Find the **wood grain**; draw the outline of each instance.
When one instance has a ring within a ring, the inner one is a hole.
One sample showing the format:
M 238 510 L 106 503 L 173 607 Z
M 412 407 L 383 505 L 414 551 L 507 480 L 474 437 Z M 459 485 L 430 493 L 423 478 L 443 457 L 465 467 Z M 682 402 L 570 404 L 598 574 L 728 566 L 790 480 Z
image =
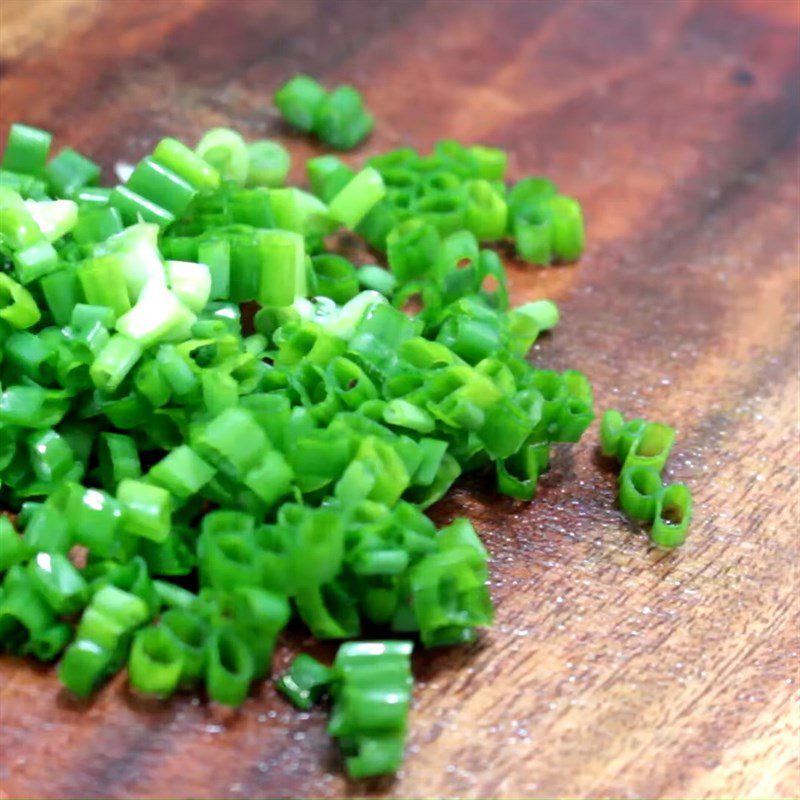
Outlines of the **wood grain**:
M 297 70 L 362 86 L 379 122 L 366 154 L 405 142 L 424 149 L 444 135 L 496 144 L 511 151 L 513 176 L 544 172 L 584 202 L 590 247 L 578 267 L 538 270 L 509 265 L 516 299 L 549 296 L 561 301 L 564 324 L 532 354 L 543 365 L 584 369 L 594 382 L 598 404 L 676 424 L 680 438 L 668 472 L 694 487 L 698 518 L 688 544 L 672 555 L 655 552 L 614 506 L 614 475 L 595 453 L 595 430 L 579 446 L 560 454 L 533 505 L 500 499 L 478 478 L 463 483 L 433 512 L 439 522 L 465 512 L 477 523 L 493 555 L 492 592 L 498 606 L 498 623 L 473 647 L 415 655 L 418 683 L 407 762 L 398 779 L 351 785 L 341 775 L 322 711 L 298 715 L 266 684 L 232 717 L 185 697 L 165 704 L 143 704 L 117 679 L 91 703 L 77 703 L 60 692 L 51 670 L 7 658 L 0 661 L 0 784 L 3 797 L 333 797 L 371 795 L 414 797 L 796 797 L 800 792 L 798 540 L 800 293 L 798 238 L 799 6 L 791 0 L 592 2 L 381 0 L 252 2 L 248 0 L 0 0 L 0 128 L 20 119 L 55 130 L 56 140 L 100 155 L 105 167 L 139 157 L 167 132 L 193 141 L 208 125 L 231 124 L 250 136 L 282 136 L 300 161 L 318 150 L 282 128 L 269 104 L 273 88 Z M 276 658 L 280 668 L 299 647 L 330 657 L 331 652 L 291 630 Z

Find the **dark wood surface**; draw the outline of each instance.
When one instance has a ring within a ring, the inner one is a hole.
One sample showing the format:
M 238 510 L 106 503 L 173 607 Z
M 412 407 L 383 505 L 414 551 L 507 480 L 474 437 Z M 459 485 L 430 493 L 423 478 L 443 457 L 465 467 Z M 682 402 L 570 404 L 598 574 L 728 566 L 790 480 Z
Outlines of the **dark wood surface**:
M 594 382 L 599 409 L 610 406 L 676 425 L 680 434 L 668 472 L 695 490 L 696 523 L 686 547 L 671 555 L 655 552 L 615 507 L 615 478 L 596 455 L 596 427 L 572 451 L 562 453 L 530 506 L 501 498 L 477 481 L 463 483 L 433 512 L 440 522 L 465 512 L 476 522 L 492 554 L 492 592 L 498 607 L 497 624 L 474 647 L 421 653 L 414 658 L 418 685 L 405 768 L 395 781 L 347 784 L 324 730 L 325 713 L 297 714 L 265 684 L 237 714 L 224 715 L 189 697 L 154 705 L 132 698 L 119 677 L 91 703 L 77 703 L 60 692 L 51 670 L 8 658 L 0 660 L 0 797 L 331 797 L 386 793 L 393 796 L 786 797 L 800 794 L 798 687 L 798 289 L 798 3 L 791 2 L 631 0 L 627 2 L 353 0 L 349 2 L 210 0 L 0 0 L 0 135 L 14 119 L 53 129 L 58 146 L 69 144 L 98 157 L 111 169 L 115 159 L 135 161 L 167 132 L 193 142 L 206 127 L 231 124 L 250 137 L 277 136 L 288 142 L 299 164 L 318 149 L 283 130 L 270 103 L 273 88 L 297 71 L 360 86 L 378 120 L 376 133 L 354 158 L 403 143 L 426 149 L 445 135 L 502 146 L 511 152 L 511 176 L 545 173 L 584 203 L 590 245 L 580 265 L 549 270 L 509 266 L 516 300 L 546 296 L 561 302 L 564 323 L 531 354 L 538 364 L 584 370 Z M 300 631 L 289 634 L 277 657 L 278 668 L 308 642 Z

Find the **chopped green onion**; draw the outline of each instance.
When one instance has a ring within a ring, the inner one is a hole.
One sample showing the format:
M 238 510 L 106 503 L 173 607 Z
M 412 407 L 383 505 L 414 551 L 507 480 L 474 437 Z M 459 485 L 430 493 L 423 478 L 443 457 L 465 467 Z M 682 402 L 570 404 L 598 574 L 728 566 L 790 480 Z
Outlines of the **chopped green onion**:
M 623 468 L 620 475 L 619 498 L 621 508 L 629 517 L 647 522 L 652 522 L 656 511 L 656 503 L 662 487 L 661 477 L 658 470 L 650 466 L 638 465 Z
M 0 272 L 0 321 L 4 321 L 14 328 L 19 329 L 26 329 L 31 327 L 39 321 L 41 314 L 31 294 L 23 287 L 6 274 Z
M 220 182 L 220 175 L 208 162 L 177 140 L 169 137 L 161 140 L 153 152 L 153 159 L 158 163 L 171 170 L 198 191 L 214 191 L 218 189 Z
M 673 548 L 683 543 L 692 517 L 692 496 L 690 490 L 683 484 L 671 484 L 663 487 L 656 500 L 653 525 L 650 536 L 653 542 L 660 547 Z
M 16 123 L 11 125 L 5 151 L 3 155 L 2 164 L 3 169 L 28 175 L 40 177 L 44 174 L 45 165 L 52 138 L 51 134 L 33 127 Z
M 48 241 L 53 242 L 62 237 L 73 229 L 78 219 L 78 207 L 72 200 L 35 201 L 25 201 L 25 206 Z
M 170 495 L 165 489 L 136 480 L 124 479 L 120 483 L 116 492 L 122 509 L 122 529 L 133 535 L 161 542 L 166 539 L 170 531 Z
M 294 127 L 305 132 L 311 131 L 314 126 L 318 108 L 326 95 L 325 89 L 315 80 L 307 76 L 297 75 L 290 80 L 277 91 L 274 98 L 275 103 L 281 114 L 288 123 Z
M 298 708 L 302 710 L 308 710 L 317 702 L 332 682 L 332 670 L 306 654 L 300 654 L 294 658 L 288 672 L 283 675 L 276 683 L 277 688 Z
M 223 179 L 231 180 L 240 185 L 244 184 L 248 176 L 249 164 L 249 157 L 247 147 L 241 136 L 235 131 L 225 128 L 216 128 L 209 131 L 202 137 L 195 150 L 196 154 L 214 168 Z
M 545 299 L 510 308 L 508 280 L 499 254 L 480 245 L 506 239 L 523 258 L 544 264 L 575 259 L 584 248 L 581 206 L 543 178 L 505 185 L 506 152 L 442 140 L 428 156 L 406 147 L 371 157 L 356 169 L 327 154 L 306 163 L 311 192 L 286 184 L 290 155 L 277 141 L 247 141 L 230 129 L 209 130 L 194 150 L 165 137 L 135 166 L 116 169 L 127 181 L 116 188 L 98 187 L 99 166 L 67 147 L 47 164 L 50 134 L 15 124 L 0 171 L 0 506 L 16 515 L 14 524 L 0 515 L 0 650 L 59 662 L 59 679 L 76 695 L 88 695 L 127 664 L 131 687 L 158 697 L 204 686 L 211 701 L 237 707 L 269 672 L 278 636 L 294 614 L 317 638 L 352 639 L 364 628 L 417 636 L 425 648 L 473 642 L 493 619 L 486 548 L 470 522 L 461 518 L 439 531 L 423 510 L 445 495 L 461 473 L 495 476 L 499 491 L 520 500 L 532 500 L 554 443 L 578 441 L 595 416 L 592 388 L 583 372 L 542 369 L 527 359 L 536 338 L 559 322 L 558 307 Z M 411 697 L 410 641 L 343 643 L 332 669 L 301 655 L 277 684 L 302 709 L 329 693 L 333 705 L 330 723 L 354 779 L 394 771 L 401 764 Z M 675 437 L 670 427 L 608 412 L 601 423 L 601 447 L 620 463 L 619 504 L 632 517 L 652 524 L 651 541 L 666 548 L 682 542 L 691 518 L 691 496 L 682 484 L 664 484 L 660 475 Z M 301 75 L 276 92 L 276 103 L 287 122 L 337 148 L 352 149 L 370 133 L 374 124 L 360 94 L 349 85 L 327 90 Z M 379 263 L 353 266 L 360 244 L 372 247 Z
M 102 391 L 111 392 L 117 389 L 139 359 L 142 353 L 142 346 L 135 340 L 120 333 L 112 337 L 100 352 L 90 368 L 90 374 L 96 387 Z
M 158 341 L 162 341 L 186 322 L 190 327 L 196 317 L 183 305 L 175 292 L 168 289 L 159 282 L 155 282 L 146 285 L 142 290 L 135 305 L 117 320 L 116 327 L 120 333 L 145 348 Z
M 351 149 L 361 143 L 370 133 L 374 126 L 374 119 L 365 109 L 361 94 L 351 86 L 340 86 L 329 94 L 325 95 L 315 108 L 313 127 L 314 133 L 324 142 L 336 149 L 345 150 Z
M 329 204 L 329 212 L 331 217 L 351 229 L 355 227 L 369 211 L 385 194 L 385 186 L 379 172 L 371 168 L 366 168 L 354 176 L 333 198 Z
M 78 190 L 96 183 L 100 179 L 100 166 L 71 148 L 63 148 L 47 165 L 44 171 L 51 189 L 58 195 L 62 197 L 70 197 Z
M 248 160 L 248 170 L 245 184 L 250 187 L 262 186 L 271 187 L 279 187 L 284 185 L 291 165 L 291 159 L 287 150 L 277 142 L 266 140 L 263 140 L 247 144 Z

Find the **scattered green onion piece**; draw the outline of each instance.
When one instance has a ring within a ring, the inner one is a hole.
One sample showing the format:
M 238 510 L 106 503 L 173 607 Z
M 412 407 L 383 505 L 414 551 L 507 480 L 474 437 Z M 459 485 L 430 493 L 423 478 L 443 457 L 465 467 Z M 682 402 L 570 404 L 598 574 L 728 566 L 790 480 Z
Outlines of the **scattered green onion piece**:
M 632 443 L 623 464 L 623 470 L 629 467 L 641 465 L 652 466 L 659 472 L 663 469 L 675 438 L 675 432 L 673 428 L 659 423 L 649 423 L 644 426 L 639 435 Z
M 233 629 L 228 627 L 214 633 L 208 646 L 208 660 L 206 668 L 206 688 L 211 699 L 224 705 L 238 706 L 245 700 L 254 672 L 253 659 L 247 647 L 240 637 Z
M 128 436 L 115 433 L 105 432 L 100 435 L 98 445 L 99 471 L 104 488 L 111 493 L 115 492 L 120 482 L 126 479 L 138 479 L 141 474 L 140 460 L 135 440 Z
M 550 330 L 558 324 L 560 317 L 559 309 L 555 303 L 549 300 L 538 300 L 519 306 L 514 309 L 514 314 L 524 314 L 532 319 L 540 331 L 545 331 Z
M 67 441 L 51 428 L 34 432 L 28 439 L 28 443 L 31 455 L 31 465 L 36 476 L 43 482 L 53 484 L 57 483 L 69 474 L 75 465 L 75 456 Z
M 153 159 L 158 163 L 171 170 L 192 186 L 199 191 L 214 191 L 218 189 L 220 182 L 219 173 L 205 160 L 176 139 L 167 137 L 161 140 L 153 151 Z
M 651 523 L 655 517 L 657 500 L 661 492 L 662 486 L 661 478 L 658 470 L 651 466 L 638 464 L 624 467 L 620 473 L 619 498 L 621 508 L 631 518 Z
M 504 181 L 507 164 L 507 154 L 501 149 L 478 145 L 468 148 L 468 151 L 476 167 L 478 175 L 483 179 L 491 181 Z
M 543 205 L 551 198 L 556 195 L 557 189 L 554 183 L 547 179 L 539 177 L 529 177 L 523 179 L 514 185 L 508 192 L 508 203 L 513 217 L 520 215 L 527 216 L 529 210 Z
M 132 479 L 123 479 L 117 489 L 117 497 L 122 509 L 121 529 L 128 533 L 162 543 L 170 533 L 170 495 L 165 489 Z
M 413 204 L 413 213 L 434 226 L 441 236 L 446 236 L 458 232 L 465 228 L 465 204 L 460 192 L 454 190 L 428 192 Z
M 231 180 L 240 185 L 244 185 L 248 175 L 249 163 L 249 157 L 247 147 L 241 136 L 236 132 L 227 128 L 216 128 L 209 131 L 202 137 L 195 150 L 196 154 L 213 167 L 223 179 Z
M 156 282 L 166 283 L 163 265 L 157 244 L 158 228 L 155 224 L 139 223 L 127 228 L 120 233 L 110 237 L 96 246 L 93 253 L 98 256 L 115 256 L 125 281 L 130 301 L 135 301 L 146 284 Z
M 260 245 L 262 257 L 258 279 L 257 301 L 265 306 L 278 307 L 291 305 L 297 297 L 302 297 L 305 293 L 305 254 L 303 237 L 298 234 L 287 231 L 272 230 L 263 232 Z
M 13 252 L 31 247 L 43 241 L 43 233 L 19 194 L 2 189 L 0 195 L 0 231 L 4 244 Z
M 609 409 L 604 412 L 601 422 L 600 435 L 601 450 L 604 456 L 616 456 L 618 448 L 620 436 L 625 423 L 621 413 L 615 410 Z
M 216 471 L 188 446 L 182 445 L 168 454 L 148 472 L 148 480 L 166 489 L 174 496 L 184 500 L 198 493 L 211 479 Z
M 117 330 L 129 340 L 136 342 L 143 348 L 168 338 L 173 331 L 181 329 L 183 325 L 191 326 L 195 319 L 194 315 L 186 308 L 176 294 L 158 281 L 148 284 L 143 288 L 135 305 L 126 313 L 119 317 L 116 323 Z M 210 289 L 210 279 L 206 284 L 206 288 Z
M 20 330 L 30 328 L 40 320 L 41 314 L 35 301 L 29 292 L 7 274 L 0 272 L 0 321 L 4 321 L 14 328 Z
M 63 418 L 68 408 L 68 402 L 65 397 L 54 392 L 50 392 L 37 385 L 17 385 L 11 386 L 0 393 L 0 423 L 35 429 L 54 426 Z
M 91 304 L 105 306 L 112 309 L 119 318 L 131 309 L 131 304 L 126 283 L 126 277 L 122 257 L 115 255 L 100 255 L 85 262 L 77 269 L 77 275 L 80 281 L 85 299 Z
M 497 490 L 508 496 L 527 501 L 532 500 L 535 494 L 540 470 L 540 466 L 535 447 L 528 445 L 515 454 L 506 459 L 496 461 Z
M 28 571 L 32 585 L 36 590 L 58 614 L 66 614 L 77 610 L 82 607 L 89 588 L 84 578 L 65 555 L 56 553 L 52 554 L 40 552 L 29 562 Z
M 292 702 L 294 706 L 302 710 L 309 710 L 322 696 L 331 684 L 332 678 L 332 670 L 307 654 L 299 654 L 293 660 L 288 671 L 276 682 L 277 688 Z
M 176 217 L 184 213 L 197 192 L 196 188 L 178 174 L 151 157 L 145 157 L 137 165 L 125 184 L 127 188 L 161 207 Z
M 332 298 L 338 305 L 343 305 L 358 293 L 358 282 L 355 269 L 352 263 L 340 256 L 332 254 L 325 254 L 311 258 L 317 280 L 317 293 Z
M 250 187 L 260 186 L 273 187 L 279 187 L 284 185 L 291 165 L 291 159 L 287 150 L 277 142 L 266 140 L 262 140 L 247 144 L 248 160 L 248 169 L 246 181 L 246 185 Z
M 332 155 L 324 155 L 309 160 L 306 164 L 308 177 L 313 193 L 324 202 L 328 203 L 351 181 L 355 173 L 337 157 Z
M 0 168 L 0 187 L 11 189 L 19 193 L 24 197 L 30 199 L 48 199 L 48 194 L 46 182 L 31 175 L 26 175 Z
M 299 233 L 303 233 L 304 224 L 302 212 L 298 200 L 297 190 L 291 188 L 279 189 L 271 190 L 269 197 L 270 208 L 275 221 L 275 225 L 282 229 Z
M 361 288 L 376 291 L 387 297 L 391 296 L 398 284 L 398 282 L 394 275 L 390 272 L 377 265 L 363 265 L 356 270 L 356 277 Z
M 78 207 L 72 200 L 33 201 L 29 200 L 25 202 L 25 206 L 31 215 L 44 236 L 50 242 L 55 242 L 73 229 L 78 219 Z
M 163 606 L 169 609 L 185 609 L 189 608 L 194 604 L 196 597 L 193 593 L 176 584 L 167 581 L 157 580 L 153 580 L 153 586 L 161 604 Z M 166 625 L 163 626 L 167 629 Z
M 100 645 L 90 640 L 77 639 L 67 650 L 58 667 L 58 675 L 60 682 L 64 685 L 74 694 L 80 697 L 86 697 L 96 690 L 113 666 L 113 654 Z
M 569 262 L 577 260 L 583 252 L 584 246 L 584 226 L 581 208 L 578 202 L 566 196 L 558 195 L 548 200 L 548 206 L 551 216 L 552 248 L 555 258 L 563 262 Z
M 134 639 L 128 664 L 129 677 L 133 687 L 144 693 L 160 696 L 167 696 L 173 693 L 178 686 L 184 667 L 183 649 L 177 640 L 164 627 L 149 627 L 138 631 Z
M 111 338 L 92 364 L 90 368 L 90 373 L 92 380 L 97 388 L 105 392 L 112 392 L 116 390 L 140 358 L 142 353 L 142 344 L 120 333 L 115 335 Z
M 208 655 L 208 621 L 198 613 L 196 601 L 185 607 L 172 608 L 161 617 L 161 625 L 180 643 L 183 653 L 183 668 L 181 676 L 181 684 L 194 682 L 203 676 Z
M 334 705 L 328 730 L 331 735 L 340 738 L 346 757 L 347 770 L 351 777 L 361 778 L 395 771 L 401 762 L 412 688 L 410 665 L 411 642 L 356 642 L 342 644 L 334 662 Z
M 74 541 L 87 547 L 95 554 L 107 557 L 114 552 L 117 534 L 120 526 L 121 511 L 119 503 L 115 499 L 104 492 L 93 489 L 86 489 L 76 484 L 69 484 L 66 490 L 66 500 L 64 506 L 64 513 L 68 522 L 69 530 Z
M 58 197 L 70 197 L 79 189 L 97 183 L 101 171 L 99 165 L 72 149 L 67 147 L 61 150 L 46 166 L 44 172 L 51 188 Z
M 38 336 L 28 331 L 17 331 L 10 334 L 4 342 L 4 356 L 8 363 L 14 365 L 25 375 L 35 381 L 45 383 L 52 379 L 52 364 L 56 351 L 57 346 L 53 343 L 46 341 L 43 336 Z
M 80 331 L 91 328 L 98 323 L 107 329 L 111 329 L 114 325 L 115 317 L 113 311 L 108 307 L 100 305 L 93 305 L 78 303 L 72 309 L 69 324 L 73 330 Z
M 163 229 L 175 221 L 175 215 L 157 203 L 137 193 L 126 186 L 118 186 L 111 193 L 109 201 L 111 205 L 118 209 L 123 219 L 128 225 L 139 221 L 156 224 Z
M 275 104 L 283 117 L 290 125 L 304 132 L 310 132 L 314 126 L 318 108 L 326 96 L 326 91 L 319 83 L 312 78 L 302 75 L 297 75 L 284 84 L 276 93 L 274 98 Z
M 498 194 L 487 180 L 469 181 L 466 186 L 466 204 L 464 220 L 466 227 L 481 241 L 490 241 L 500 239 L 504 236 L 507 225 L 507 206 L 504 198 Z
M 360 620 L 354 601 L 343 588 L 335 583 L 310 587 L 296 590 L 295 602 L 300 616 L 309 628 L 314 636 L 321 639 L 339 639 L 356 637 L 360 631 Z
M 516 217 L 514 223 L 515 246 L 518 254 L 524 261 L 535 264 L 546 265 L 551 263 L 553 257 L 552 232 L 552 217 L 548 214 L 536 210 L 525 217 Z
M 617 448 L 617 460 L 622 464 L 624 464 L 630 451 L 645 429 L 648 423 L 642 419 L 633 419 L 626 422 L 619 433 Z
M 335 149 L 348 150 L 358 145 L 367 137 L 374 127 L 374 118 L 366 111 L 361 94 L 351 86 L 341 86 L 321 98 L 314 111 L 313 131 L 321 140 Z
M 26 561 L 30 554 L 30 548 L 20 535 L 15 531 L 10 519 L 4 516 L 0 516 L 0 572 L 4 572 L 14 565 Z
M 23 542 L 28 550 L 34 552 L 59 553 L 66 553 L 69 549 L 73 542 L 69 523 L 62 512 L 53 506 L 45 503 L 34 511 L 24 526 Z
M 191 311 L 198 315 L 207 306 L 211 293 L 211 272 L 205 264 L 200 264 L 188 261 L 167 261 L 166 266 L 167 279 L 174 295 Z
M 156 356 L 156 361 L 161 375 L 167 382 L 172 392 L 179 397 L 187 397 L 198 388 L 198 380 L 192 369 L 187 362 L 176 349 L 174 345 L 164 344 L 159 347 Z
M 215 300 L 228 298 L 230 286 L 230 243 L 225 240 L 202 242 L 198 248 L 197 260 L 208 267 L 211 280 L 211 285 L 209 295 L 210 299 Z
M 101 187 L 85 187 L 73 193 L 73 199 L 83 208 L 100 208 L 107 207 L 110 203 L 112 189 Z
M 355 228 L 374 205 L 382 199 L 386 191 L 383 181 L 379 172 L 373 168 L 367 167 L 352 178 L 331 200 L 329 204 L 329 212 L 331 217 L 349 228 Z
M 2 161 L 2 169 L 33 176 L 41 177 L 44 173 L 45 166 L 52 139 L 51 134 L 36 128 L 17 123 L 11 125 Z
M 437 231 L 423 220 L 413 219 L 399 225 L 390 232 L 387 238 L 387 256 L 390 268 L 398 282 L 402 284 L 425 273 L 438 258 L 440 241 Z
M 688 487 L 683 484 L 670 484 L 663 487 L 656 500 L 653 526 L 650 533 L 650 537 L 654 544 L 666 548 L 673 548 L 683 543 L 692 517 L 692 496 Z
M 14 253 L 14 264 L 17 275 L 22 283 L 26 285 L 53 272 L 58 269 L 58 254 L 50 242 L 39 242 Z
M 122 218 L 117 209 L 112 207 L 81 210 L 72 233 L 74 240 L 80 244 L 90 244 L 103 241 L 123 230 Z

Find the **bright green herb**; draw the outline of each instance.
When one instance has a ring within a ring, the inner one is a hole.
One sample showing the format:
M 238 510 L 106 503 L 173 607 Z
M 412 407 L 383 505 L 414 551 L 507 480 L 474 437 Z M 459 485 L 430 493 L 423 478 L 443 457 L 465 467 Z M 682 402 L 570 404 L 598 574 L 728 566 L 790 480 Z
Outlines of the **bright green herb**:
M 289 153 L 275 141 L 248 142 L 229 128 L 210 130 L 193 150 L 173 138 L 162 139 L 122 186 L 98 188 L 99 166 L 68 147 L 48 162 L 50 134 L 14 124 L 0 172 L 0 506 L 15 513 L 15 523 L 0 515 L 0 649 L 45 660 L 58 658 L 59 679 L 76 695 L 89 695 L 126 664 L 135 690 L 162 697 L 190 687 L 229 707 L 244 703 L 254 682 L 268 675 L 277 638 L 294 612 L 317 638 L 350 639 L 372 626 L 432 647 L 473 641 L 493 619 L 486 551 L 472 525 L 463 518 L 438 531 L 423 510 L 445 494 L 462 473 L 489 470 L 502 493 L 531 500 L 554 443 L 577 442 L 594 418 L 591 386 L 582 372 L 538 369 L 525 358 L 538 336 L 560 321 L 556 304 L 542 299 L 511 308 L 503 262 L 483 243 L 511 237 L 523 258 L 542 263 L 574 260 L 584 248 L 580 206 L 540 177 L 505 186 L 506 155 L 498 149 L 441 141 L 427 157 L 407 147 L 372 157 L 359 171 L 328 154 L 307 162 L 311 192 L 286 185 Z M 332 668 L 300 655 L 277 685 L 301 709 L 330 694 L 333 706 L 329 732 L 338 739 L 353 778 L 392 772 L 401 764 L 411 695 L 410 642 L 343 642 Z M 674 438 L 672 428 L 607 412 L 601 427 L 602 450 L 623 463 L 619 503 L 633 517 L 652 522 L 652 539 L 664 547 L 681 543 L 691 516 L 691 495 L 682 484 L 662 486 L 660 475 Z M 301 75 L 277 91 L 276 105 L 290 124 L 341 150 L 356 146 L 374 125 L 354 88 L 326 89 Z M 355 229 L 389 264 L 357 266 L 330 247 L 329 234 Z M 76 544 L 88 552 L 80 569 L 69 558 Z M 259 305 L 251 324 L 239 304 Z

